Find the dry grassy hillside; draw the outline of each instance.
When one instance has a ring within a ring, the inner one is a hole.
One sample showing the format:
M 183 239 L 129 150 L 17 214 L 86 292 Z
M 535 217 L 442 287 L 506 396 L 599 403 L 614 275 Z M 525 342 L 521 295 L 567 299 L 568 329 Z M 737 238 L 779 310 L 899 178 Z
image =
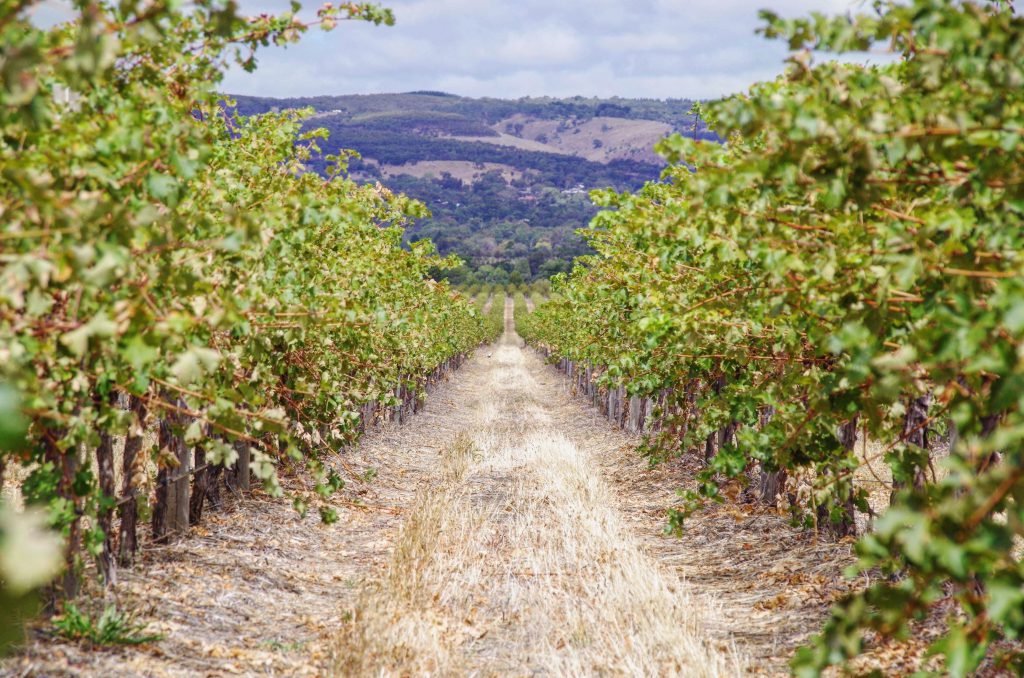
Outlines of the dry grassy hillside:
M 654 163 L 662 162 L 653 151 L 654 144 L 673 131 L 672 126 L 663 122 L 612 117 L 596 117 L 586 120 L 571 118 L 558 120 L 534 118 L 523 114 L 516 114 L 492 126 L 503 136 L 482 138 L 478 140 L 536 150 L 569 154 L 593 161 L 606 163 L 617 158 Z
M 573 155 L 570 151 L 563 150 L 553 145 L 504 133 L 500 133 L 496 136 L 479 137 L 465 136 L 455 136 L 451 138 L 467 141 L 474 141 L 515 148 L 522 150 Z

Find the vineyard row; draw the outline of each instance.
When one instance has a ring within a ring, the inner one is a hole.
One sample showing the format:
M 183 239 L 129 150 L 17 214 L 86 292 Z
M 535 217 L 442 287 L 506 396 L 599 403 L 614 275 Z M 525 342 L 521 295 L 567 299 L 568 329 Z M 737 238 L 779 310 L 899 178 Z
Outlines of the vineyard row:
M 879 3 L 873 12 L 786 20 L 766 12 L 764 34 L 784 40 L 793 51 L 787 75 L 738 96 L 696 108 L 726 144 L 674 136 L 659 146 L 671 163 L 661 179 L 632 194 L 594 193 L 606 209 L 585 233 L 597 254 L 581 259 L 572 273 L 552 281 L 553 298 L 520 323 L 520 333 L 563 365 L 615 418 L 655 414 L 644 449 L 654 460 L 696 454 L 705 467 L 671 522 L 683 528 L 688 513 L 725 496 L 755 497 L 822 535 L 858 536 L 858 514 L 871 520 L 857 541 L 858 572 L 868 584 L 838 602 L 822 634 L 796 656 L 793 667 L 801 675 L 813 675 L 862 653 L 870 637 L 907 638 L 922 621 L 938 617 L 946 632 L 931 647 L 954 676 L 978 669 L 1024 671 L 1024 399 L 1024 17 L 1003 3 L 918 0 Z M 891 64 L 864 66 L 817 56 L 887 49 L 896 57 Z

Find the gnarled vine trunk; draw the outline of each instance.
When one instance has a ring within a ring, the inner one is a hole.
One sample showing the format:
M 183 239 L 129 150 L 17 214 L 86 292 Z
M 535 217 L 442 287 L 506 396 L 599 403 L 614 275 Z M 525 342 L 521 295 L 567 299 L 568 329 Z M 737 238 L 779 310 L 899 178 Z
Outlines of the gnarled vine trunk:
M 819 533 L 834 539 L 839 539 L 849 536 L 856 536 L 856 519 L 854 499 L 853 477 L 846 477 L 842 478 L 830 477 L 828 481 L 836 484 L 835 490 L 838 494 L 838 519 L 824 506 L 818 506 L 818 523 Z M 848 452 L 853 452 L 857 438 L 857 430 L 859 422 L 859 416 L 855 416 L 839 426 L 838 435 L 842 447 Z
M 927 456 L 930 448 L 928 421 L 928 412 L 932 399 L 932 393 L 929 392 L 921 396 L 910 400 L 907 406 L 901 438 L 902 442 L 921 448 Z M 914 488 L 923 488 L 927 481 L 925 468 L 919 465 L 914 472 L 913 484 Z M 902 481 L 894 479 L 890 499 L 890 504 L 895 502 L 897 494 L 905 486 Z
M 98 527 L 104 534 L 100 552 L 97 557 L 97 565 L 105 586 L 109 586 L 116 582 L 116 576 L 112 529 L 114 507 L 101 507 L 97 516 Z M 100 434 L 100 442 L 95 451 L 99 489 L 105 499 L 112 500 L 116 499 L 116 482 L 114 466 L 113 436 L 106 432 Z M 93 400 L 100 406 L 102 399 L 98 396 Z
M 142 449 L 147 409 L 145 402 L 137 396 L 131 396 L 129 400 L 129 408 L 134 415 L 135 422 L 126 438 L 122 463 L 122 487 L 119 511 L 120 515 L 120 522 L 118 552 L 118 562 L 121 567 L 128 567 L 133 563 L 138 544 L 137 535 L 138 503 L 137 495 L 139 484 L 135 481 L 141 481 L 145 459 L 139 456 Z

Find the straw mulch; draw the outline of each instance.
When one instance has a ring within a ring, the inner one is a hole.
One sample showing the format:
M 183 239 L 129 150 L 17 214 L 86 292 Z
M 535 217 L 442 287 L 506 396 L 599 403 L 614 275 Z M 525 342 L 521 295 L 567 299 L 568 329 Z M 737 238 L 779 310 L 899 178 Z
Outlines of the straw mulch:
M 579 405 L 560 395 L 556 383 L 510 330 L 492 353 L 485 373 L 466 376 L 481 396 L 461 410 L 470 417 L 464 432 L 450 440 L 438 470 L 412 499 L 413 507 L 397 538 L 388 568 L 368 584 L 339 637 L 337 672 L 341 675 L 575 676 L 614 675 L 719 676 L 740 673 L 743 657 L 731 647 L 710 647 L 705 630 L 718 605 L 696 587 L 687 585 L 640 545 L 641 538 L 629 525 L 611 486 L 595 464 L 599 450 L 579 446 L 575 430 L 553 414 L 560 411 L 588 432 L 607 431 L 607 424 L 582 417 Z
M 406 508 L 402 497 L 411 495 L 436 461 L 438 448 L 451 434 L 452 416 L 466 396 L 453 387 L 464 375 L 432 391 L 426 409 L 409 426 L 385 428 L 367 435 L 360 449 L 333 460 L 348 486 L 330 502 L 340 516 L 337 525 L 322 525 L 316 514 L 301 519 L 286 500 L 270 498 L 258 490 L 249 498 L 231 501 L 222 511 L 206 513 L 203 523 L 178 542 L 164 546 L 143 543 L 137 567 L 119 572 L 119 581 L 113 591 L 86 590 L 79 600 L 83 609 L 101 610 L 105 600 L 136 613 L 149 632 L 163 634 L 163 640 L 137 647 L 92 648 L 53 636 L 42 620 L 22 654 L 0 661 L 0 676 L 118 676 L 323 675 L 331 655 L 337 630 L 354 601 L 361 581 L 383 566 Z M 282 479 L 288 490 L 312 491 L 310 480 L 299 473 Z

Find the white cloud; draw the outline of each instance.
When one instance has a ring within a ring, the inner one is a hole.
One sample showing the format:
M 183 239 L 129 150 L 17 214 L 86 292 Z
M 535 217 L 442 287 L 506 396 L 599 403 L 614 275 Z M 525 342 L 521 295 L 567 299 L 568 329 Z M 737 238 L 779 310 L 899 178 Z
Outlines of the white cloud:
M 286 50 L 266 49 L 259 54 L 260 68 L 253 74 L 232 71 L 223 86 L 232 93 L 277 96 L 408 91 L 428 88 L 473 96 L 580 95 L 709 98 L 740 91 L 759 80 L 773 77 L 782 71 L 785 47 L 755 35 L 758 8 L 768 5 L 783 15 L 800 15 L 812 11 L 843 12 L 866 3 L 862 0 L 578 0 L 380 0 L 395 11 L 398 25 L 388 28 L 343 22 L 333 33 L 311 32 L 301 43 Z M 244 12 L 286 11 L 285 0 L 239 0 Z M 300 14 L 311 15 L 313 6 Z
M 513 66 L 520 65 L 557 65 L 569 62 L 584 56 L 584 42 L 573 29 L 563 26 L 538 26 L 512 32 L 505 36 L 504 41 L 495 51 L 495 55 L 504 62 Z

